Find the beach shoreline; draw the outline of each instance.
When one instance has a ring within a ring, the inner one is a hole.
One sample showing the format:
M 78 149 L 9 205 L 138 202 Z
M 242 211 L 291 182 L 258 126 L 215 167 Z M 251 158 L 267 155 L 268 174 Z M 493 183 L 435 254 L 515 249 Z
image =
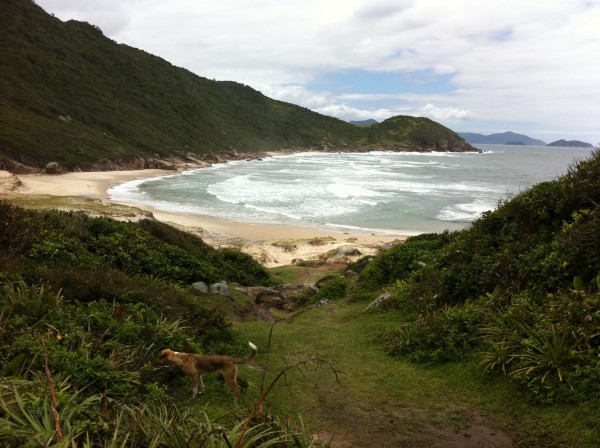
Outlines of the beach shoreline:
M 5 171 L 0 173 L 0 197 L 10 198 L 21 195 L 33 197 L 42 195 L 83 198 L 98 201 L 108 206 L 115 203 L 133 207 L 149 212 L 157 220 L 198 235 L 207 243 L 216 247 L 234 247 L 252 256 L 267 267 L 295 264 L 302 261 L 323 259 L 324 254 L 338 251 L 337 258 L 349 261 L 365 255 L 375 255 L 382 249 L 403 241 L 407 237 L 399 235 L 382 235 L 339 232 L 299 226 L 249 223 L 230 221 L 219 218 L 188 213 L 163 211 L 149 205 L 131 204 L 111 201 L 107 191 L 116 185 L 131 181 L 175 174 L 184 170 L 203 168 L 202 164 L 195 167 L 187 165 L 183 169 L 173 170 L 152 169 L 117 171 L 105 171 L 71 172 L 63 174 L 33 174 L 15 175 Z M 135 220 L 148 215 L 133 216 L 130 211 L 115 218 L 126 220 Z M 352 252 L 356 255 L 343 255 Z

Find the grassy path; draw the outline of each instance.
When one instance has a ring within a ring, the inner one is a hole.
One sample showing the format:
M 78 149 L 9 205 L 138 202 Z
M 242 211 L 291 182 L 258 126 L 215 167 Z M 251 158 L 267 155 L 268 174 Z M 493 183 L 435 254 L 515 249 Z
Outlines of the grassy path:
M 322 364 L 320 368 L 300 371 L 296 368 L 268 399 L 267 406 L 274 414 L 301 414 L 308 428 L 318 428 L 323 439 L 335 435 L 339 446 L 384 447 L 408 446 L 413 447 L 478 447 L 482 446 L 505 447 L 511 446 L 507 421 L 484 414 L 479 407 L 477 394 L 468 394 L 460 387 L 450 387 L 446 374 L 438 370 L 411 365 L 385 355 L 380 344 L 374 340 L 378 332 L 392 324 L 392 316 L 388 314 L 363 313 L 364 304 L 344 304 L 340 303 L 302 312 L 286 322 L 275 324 L 271 346 L 270 368 L 273 373 L 285 366 L 284 358 L 290 363 L 313 357 L 329 360 L 332 368 Z M 236 330 L 245 338 L 253 341 L 263 348 L 267 347 L 270 324 L 257 322 L 238 324 Z M 259 389 L 261 374 L 242 372 L 242 376 L 252 376 L 253 389 Z M 256 363 L 264 362 L 267 354 L 263 353 Z M 455 383 L 461 371 L 452 374 Z

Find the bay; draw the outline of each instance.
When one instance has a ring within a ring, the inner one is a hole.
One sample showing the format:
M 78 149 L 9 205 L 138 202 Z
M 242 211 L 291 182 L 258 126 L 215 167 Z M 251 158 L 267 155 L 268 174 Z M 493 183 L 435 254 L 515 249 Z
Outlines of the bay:
M 146 204 L 165 211 L 203 215 L 239 222 L 279 224 L 309 227 L 342 232 L 383 234 L 408 236 L 426 232 L 436 232 L 465 228 L 485 211 L 495 209 L 498 203 L 540 182 L 553 179 L 565 173 L 574 162 L 589 157 L 591 149 L 533 146 L 477 145 L 483 153 L 435 153 L 401 152 L 331 153 L 312 152 L 269 157 L 262 160 L 236 161 L 151 179 L 128 182 L 114 187 L 108 191 L 111 200 L 131 204 Z

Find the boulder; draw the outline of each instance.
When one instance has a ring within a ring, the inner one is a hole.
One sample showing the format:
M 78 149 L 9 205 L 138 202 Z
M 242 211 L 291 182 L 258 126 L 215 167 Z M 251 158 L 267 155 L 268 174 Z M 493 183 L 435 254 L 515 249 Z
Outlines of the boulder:
M 207 294 L 209 293 L 209 289 L 207 284 L 203 282 L 199 281 L 201 282 L 196 282 L 191 285 L 193 288 L 201 292 L 202 293 Z
M 317 293 L 318 289 L 313 286 L 307 285 L 299 285 L 283 284 L 272 288 L 259 286 L 251 287 L 246 288 L 247 293 L 258 307 L 265 309 L 274 308 L 286 311 L 292 311 L 299 305 L 303 305 L 313 296 Z
M 282 310 L 287 309 L 291 309 L 291 306 L 286 306 L 286 302 L 284 298 L 280 293 L 276 291 L 271 289 L 267 289 L 259 292 L 256 297 L 255 302 L 258 305 L 262 305 L 268 308 L 274 308 Z
M 152 169 L 171 170 L 175 170 L 177 169 L 176 165 L 168 161 L 163 160 L 158 158 L 151 158 L 146 161 L 146 167 Z
M 332 300 L 327 299 L 323 299 L 321 300 L 315 304 L 315 307 L 318 308 L 328 305 L 334 302 L 330 301 Z
M 351 245 L 344 245 L 330 251 L 321 256 L 328 262 L 332 262 L 341 261 L 346 262 L 350 259 L 360 257 L 362 254 L 358 247 Z
M 232 297 L 231 291 L 230 291 L 226 281 L 222 281 L 210 285 L 210 293 L 214 294 L 221 295 L 228 297 Z
M 379 296 L 366 307 L 365 310 L 366 311 L 380 307 L 392 297 L 392 294 L 389 292 L 385 292 Z
M 45 170 L 46 174 L 58 174 L 62 172 L 63 171 L 61 165 L 57 162 L 50 162 L 45 166 Z

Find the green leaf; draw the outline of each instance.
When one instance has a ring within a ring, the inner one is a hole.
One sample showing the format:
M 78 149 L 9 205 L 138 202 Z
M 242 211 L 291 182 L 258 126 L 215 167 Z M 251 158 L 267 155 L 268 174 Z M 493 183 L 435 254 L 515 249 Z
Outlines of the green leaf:
M 13 375 L 18 375 L 22 368 L 27 355 L 23 353 L 18 355 L 15 358 L 14 357 L 10 363 L 10 370 Z
M 582 278 L 578 275 L 573 278 L 573 286 L 575 290 L 579 291 L 583 291 L 585 288 Z

